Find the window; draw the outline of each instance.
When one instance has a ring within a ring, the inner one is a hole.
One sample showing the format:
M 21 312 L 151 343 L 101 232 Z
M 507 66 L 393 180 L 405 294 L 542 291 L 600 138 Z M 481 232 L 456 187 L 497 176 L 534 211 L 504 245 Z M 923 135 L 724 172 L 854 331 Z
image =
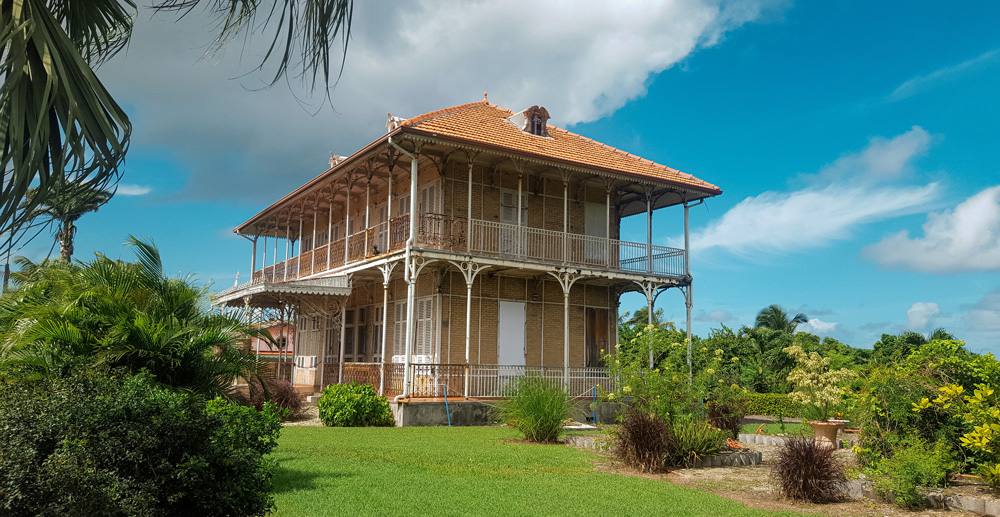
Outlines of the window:
M 311 236 L 307 237 L 303 237 L 301 243 L 301 252 L 307 252 L 312 250 L 312 240 Z
M 433 362 L 436 334 L 435 296 L 427 296 L 415 299 L 414 315 L 416 323 L 415 336 L 415 341 L 413 345 L 413 355 L 424 356 Z M 399 301 L 394 304 L 394 339 L 393 362 L 404 362 L 405 358 L 406 324 L 406 301 Z
M 345 313 L 345 336 L 344 347 L 345 361 L 349 361 L 354 359 L 355 339 L 355 326 L 354 322 L 355 314 L 355 310 L 347 310 Z
M 531 116 L 530 123 L 530 133 L 534 135 L 541 136 L 548 136 L 546 129 L 546 123 L 542 116 L 536 113 Z
M 381 360 L 383 352 L 382 347 L 382 330 L 384 323 L 384 315 L 382 307 L 377 306 L 373 310 L 374 314 L 372 344 L 373 344 L 372 351 L 373 360 Z

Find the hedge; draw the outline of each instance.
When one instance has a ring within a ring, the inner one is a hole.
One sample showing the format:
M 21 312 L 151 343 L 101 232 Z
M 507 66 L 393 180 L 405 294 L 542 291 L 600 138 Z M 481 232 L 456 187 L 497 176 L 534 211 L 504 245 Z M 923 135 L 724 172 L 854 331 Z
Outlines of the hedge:
M 801 404 L 789 398 L 788 394 L 762 393 L 753 393 L 748 395 L 747 414 L 790 417 L 796 417 L 800 416 L 801 408 Z

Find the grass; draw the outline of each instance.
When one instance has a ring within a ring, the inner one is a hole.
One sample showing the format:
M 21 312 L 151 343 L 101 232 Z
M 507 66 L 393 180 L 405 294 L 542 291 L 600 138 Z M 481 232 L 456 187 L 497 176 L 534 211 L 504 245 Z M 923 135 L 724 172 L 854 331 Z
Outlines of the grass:
M 812 427 L 807 424 L 801 423 L 784 423 L 784 431 L 778 423 L 770 423 L 764 425 L 761 433 L 771 435 L 781 435 L 793 437 L 812 437 L 814 434 Z M 761 424 L 743 424 L 740 432 L 752 434 L 756 433 Z
M 749 509 L 736 502 L 662 481 L 598 472 L 593 466 L 594 454 L 561 445 L 539 445 L 506 441 L 521 438 L 514 429 L 495 427 L 331 428 L 309 427 L 285 427 L 273 456 L 280 462 L 274 478 L 278 516 L 323 515 L 651 515 L 718 515 L 751 516 L 776 514 Z

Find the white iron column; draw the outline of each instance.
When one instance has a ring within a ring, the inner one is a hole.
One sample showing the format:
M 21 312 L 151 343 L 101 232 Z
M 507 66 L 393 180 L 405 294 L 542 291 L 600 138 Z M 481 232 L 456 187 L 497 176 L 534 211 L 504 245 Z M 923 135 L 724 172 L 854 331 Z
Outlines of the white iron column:
M 685 291 L 686 319 L 687 362 L 689 370 L 689 383 L 693 374 L 692 365 L 691 318 L 692 306 L 693 306 L 692 281 L 690 273 L 689 258 L 690 241 L 689 232 L 689 205 L 685 201 L 684 206 L 684 271 L 689 283 Z
M 338 358 L 338 384 L 343 384 L 343 366 L 345 359 L 346 320 L 346 301 L 341 305 L 340 318 L 340 344 Z
M 286 221 L 286 235 L 285 257 L 283 263 L 283 275 L 282 282 L 287 280 L 288 267 L 289 253 L 289 248 L 291 240 L 290 231 L 290 211 L 288 217 Z
M 366 190 L 366 200 L 364 224 L 365 238 L 365 251 L 364 256 L 368 256 L 370 249 L 370 244 L 368 240 L 368 230 L 370 227 L 370 198 L 371 176 L 370 174 L 367 179 Z
M 606 258 L 605 258 L 607 267 L 611 267 L 615 264 L 612 260 L 612 249 L 610 236 L 611 234 L 611 191 L 610 186 L 606 189 L 606 239 L 605 243 L 606 249 Z
M 653 325 L 653 311 L 656 295 L 658 290 L 664 286 L 662 284 L 658 284 L 648 280 L 644 280 L 642 281 L 634 281 L 634 283 L 638 285 L 647 299 L 647 304 L 648 316 L 647 321 L 648 325 Z M 651 370 L 654 366 L 654 356 L 651 344 L 648 355 L 649 357 L 649 367 Z
M 564 179 L 564 193 L 563 216 L 563 263 L 568 262 L 568 245 L 569 247 L 568 234 L 568 180 Z
M 386 354 L 387 318 L 389 295 L 389 287 L 393 271 L 398 262 L 382 264 L 379 268 L 383 276 L 383 303 L 381 333 L 381 359 L 379 389 L 379 395 L 384 395 L 384 385 Z
M 261 280 L 262 282 L 266 281 L 266 276 L 265 278 L 266 270 L 267 243 L 267 238 L 266 233 L 263 237 L 263 241 L 262 264 L 262 271 Z
M 582 276 L 578 274 L 568 271 L 560 271 L 558 272 L 547 272 L 551 275 L 556 278 L 563 290 L 564 296 L 564 388 L 569 392 L 570 345 L 569 306 L 571 286 Z
M 302 253 L 301 242 L 303 227 L 303 216 L 301 213 L 299 217 L 298 242 L 298 249 L 296 254 L 297 260 L 297 264 L 295 277 L 297 278 L 301 276 L 301 255 Z
M 333 238 L 332 227 L 334 196 L 334 189 L 332 186 L 331 189 L 330 204 L 328 214 L 328 222 L 327 251 L 326 270 L 329 270 L 331 265 L 332 249 Z
M 466 312 L 465 335 L 465 370 L 464 397 L 469 398 L 470 367 L 471 365 L 471 293 L 475 278 L 480 272 L 490 267 L 489 265 L 482 265 L 469 261 L 459 263 L 452 261 L 448 261 L 462 273 L 467 285 Z
M 273 257 L 272 264 L 272 281 L 276 281 L 277 270 L 276 267 L 277 261 L 278 237 L 278 233 L 277 222 L 274 233 L 274 243 L 272 253 Z
M 252 247 L 251 272 L 250 276 L 251 282 L 253 279 L 253 275 L 256 268 L 257 243 L 257 241 L 259 236 L 254 236 L 252 243 Z M 265 239 L 266 242 L 266 236 Z
M 516 239 L 517 247 L 517 255 L 520 256 L 523 250 L 522 238 L 523 234 L 522 227 L 522 182 L 523 174 L 519 172 L 518 175 L 517 208 L 517 241 Z
M 647 209 L 647 273 L 652 274 L 653 270 L 652 257 L 652 194 L 651 189 L 647 191 L 646 199 Z
M 467 216 L 467 227 L 466 232 L 467 250 L 471 252 L 472 236 L 472 207 L 473 199 L 472 201 L 473 191 L 472 185 L 473 177 L 473 160 L 470 158 L 468 165 L 468 183 Z
M 311 242 L 311 252 L 310 274 L 314 274 L 316 265 L 315 260 L 315 251 L 317 247 L 317 238 L 318 208 L 315 208 L 313 216 L 313 224 Z
M 344 248 L 344 265 L 348 264 L 349 260 L 350 230 L 349 222 L 350 202 L 352 183 L 351 179 L 346 177 L 345 181 L 347 188 L 346 193 L 344 225 L 345 243 Z
M 418 160 L 416 155 L 410 155 L 411 159 L 410 187 L 409 196 L 409 235 L 406 252 L 406 264 L 407 302 L 406 310 L 407 314 L 404 368 L 404 383 L 403 394 L 406 399 L 410 394 L 413 377 L 412 372 L 412 357 L 416 326 L 414 321 L 415 289 L 416 277 L 419 272 L 416 262 L 416 258 L 411 255 L 416 236 Z

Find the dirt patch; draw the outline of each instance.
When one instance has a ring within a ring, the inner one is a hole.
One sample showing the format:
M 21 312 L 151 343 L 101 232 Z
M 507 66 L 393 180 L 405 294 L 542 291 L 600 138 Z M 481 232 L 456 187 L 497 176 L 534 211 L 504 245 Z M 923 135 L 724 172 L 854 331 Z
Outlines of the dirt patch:
M 968 512 L 933 509 L 910 511 L 889 503 L 864 499 L 824 504 L 816 504 L 791 500 L 781 497 L 777 484 L 771 478 L 771 468 L 774 464 L 780 447 L 755 445 L 751 449 L 762 452 L 762 463 L 756 466 L 679 469 L 663 474 L 646 474 L 627 468 L 606 454 L 602 454 L 602 459 L 595 461 L 595 468 L 602 471 L 659 480 L 715 494 L 741 503 L 750 508 L 774 511 L 788 511 L 796 513 L 835 516 L 886 516 L 901 517 L 932 516 L 936 517 L 970 515 Z M 982 496 L 991 492 L 983 485 L 965 484 L 944 489 L 947 494 Z M 846 466 L 854 463 L 853 453 L 847 450 L 839 450 L 835 454 Z
M 323 426 L 323 422 L 319 419 L 318 408 L 314 405 L 303 405 L 300 410 L 290 419 L 282 424 L 288 426 L 312 426 L 319 427 Z

